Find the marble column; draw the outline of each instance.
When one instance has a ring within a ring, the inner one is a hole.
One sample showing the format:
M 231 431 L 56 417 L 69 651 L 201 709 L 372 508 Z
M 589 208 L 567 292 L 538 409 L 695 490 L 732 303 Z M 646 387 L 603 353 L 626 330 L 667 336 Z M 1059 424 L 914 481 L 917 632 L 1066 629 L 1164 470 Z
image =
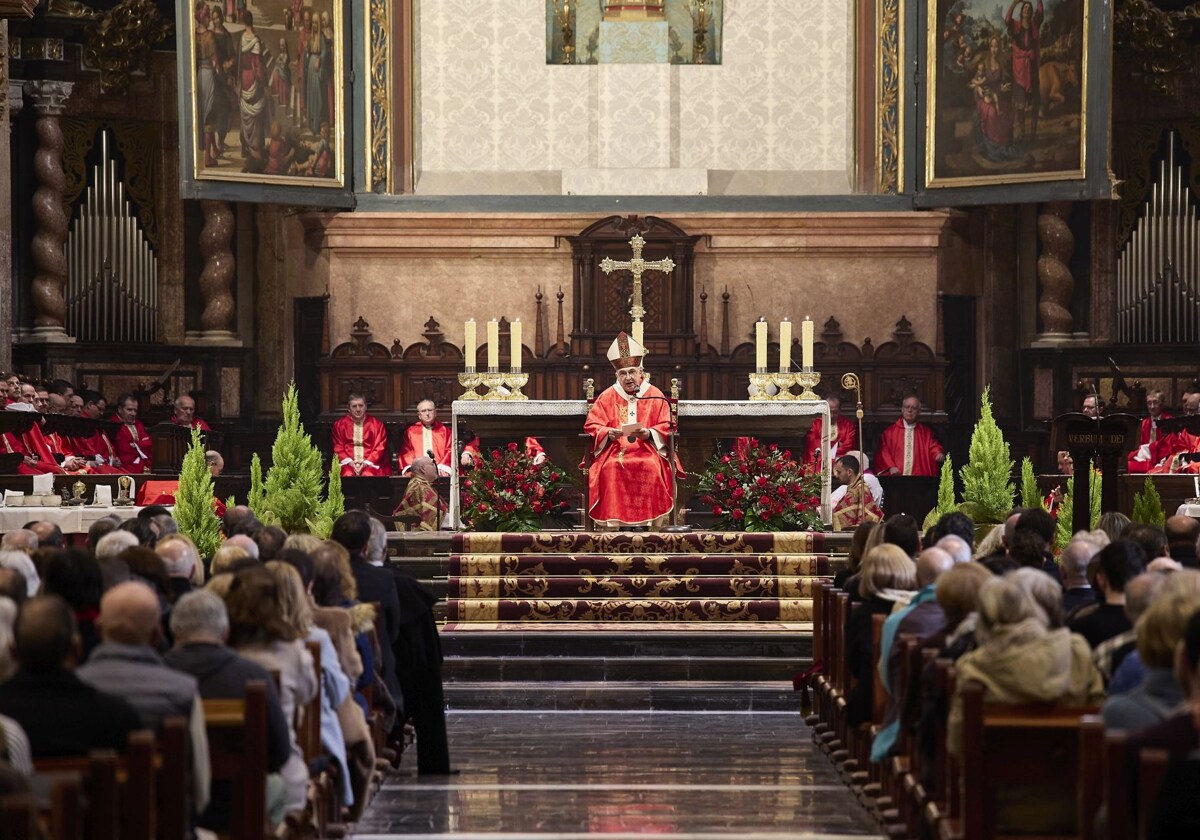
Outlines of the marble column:
M 234 322 L 235 306 L 232 288 L 236 265 L 232 247 L 235 224 L 234 212 L 228 201 L 201 200 L 200 205 L 205 220 L 199 241 L 199 251 L 204 263 L 199 282 L 204 306 L 201 316 L 201 332 L 192 340 L 205 343 L 232 344 L 239 343 L 231 328 Z
M 62 160 L 64 141 L 60 120 L 74 83 L 48 80 L 25 81 L 24 93 L 29 99 L 37 117 L 35 125 L 39 144 L 34 156 L 34 174 L 38 184 L 33 196 L 33 212 L 36 228 L 31 245 L 35 273 L 31 293 L 34 312 L 34 330 L 25 341 L 44 342 L 70 342 L 75 340 L 65 333 L 67 265 L 65 249 L 69 220 L 63 206 L 65 190 L 65 174 Z
M 14 334 L 12 237 L 11 122 L 21 109 L 23 102 L 20 84 L 8 80 L 8 59 L 0 58 L 0 370 L 12 371 L 12 346 Z M 0 57 L 8 56 L 8 20 L 0 20 Z
M 1070 308 L 1075 286 L 1069 265 L 1074 253 L 1075 241 L 1068 222 L 1074 206 L 1069 201 L 1049 202 L 1041 207 L 1037 220 L 1038 235 L 1042 246 L 1037 265 L 1038 276 L 1042 289 L 1038 304 L 1038 310 L 1041 321 L 1041 331 L 1038 336 L 1038 342 L 1068 341 L 1073 338 L 1074 319 Z

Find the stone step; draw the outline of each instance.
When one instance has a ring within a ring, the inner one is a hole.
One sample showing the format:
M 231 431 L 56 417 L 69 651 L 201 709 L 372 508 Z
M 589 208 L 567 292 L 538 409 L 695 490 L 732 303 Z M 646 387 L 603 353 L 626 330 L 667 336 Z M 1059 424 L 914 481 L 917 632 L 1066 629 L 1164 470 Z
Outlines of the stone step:
M 447 657 L 443 665 L 443 678 L 446 683 L 481 682 L 547 682 L 572 681 L 597 683 L 657 681 L 663 683 L 686 681 L 737 682 L 742 680 L 790 682 L 793 674 L 808 668 L 812 660 L 799 657 L 616 656 L 612 657 L 582 656 L 496 656 Z
M 743 624 L 735 627 L 727 625 L 715 630 L 691 628 L 663 632 L 664 628 L 634 628 L 627 625 L 615 630 L 593 631 L 569 627 L 541 625 L 521 625 L 517 628 L 498 630 L 466 630 L 444 629 L 441 634 L 443 651 L 446 657 L 561 657 L 586 655 L 593 658 L 637 657 L 662 658 L 679 657 L 752 658 L 774 658 L 794 661 L 810 658 L 812 650 L 811 627 L 805 623 L 774 630 L 749 629 Z
M 798 711 L 800 707 L 799 693 L 793 691 L 790 681 L 597 682 L 592 681 L 520 682 L 463 681 L 446 683 L 445 697 L 448 708 L 453 711 L 478 710 L 520 710 L 593 711 L 616 710 L 670 711 Z
M 692 598 L 604 598 L 586 599 L 552 598 L 448 599 L 446 614 L 450 620 L 462 622 L 570 621 L 623 623 L 643 622 L 649 625 L 663 621 L 680 622 L 803 622 L 812 620 L 812 598 L 740 598 L 696 597 Z

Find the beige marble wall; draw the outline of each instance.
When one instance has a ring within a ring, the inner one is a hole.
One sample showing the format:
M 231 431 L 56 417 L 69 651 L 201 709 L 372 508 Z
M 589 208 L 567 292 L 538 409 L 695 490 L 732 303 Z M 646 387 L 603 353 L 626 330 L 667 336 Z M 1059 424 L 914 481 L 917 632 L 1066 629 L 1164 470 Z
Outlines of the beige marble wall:
M 491 192 L 525 194 L 641 194 L 647 180 L 670 187 L 670 194 L 779 194 L 848 193 L 851 187 L 853 106 L 853 0 L 746 0 L 725 4 L 722 65 L 709 66 L 645 64 L 547 65 L 545 59 L 545 0 L 418 0 L 416 7 L 416 60 L 417 192 L 428 194 Z
M 288 278 L 290 296 L 329 292 L 331 344 L 348 340 L 351 325 L 361 314 L 370 324 L 375 340 L 389 347 L 396 337 L 405 345 L 419 341 L 425 320 L 433 315 L 450 341 L 461 345 L 465 318 L 482 322 L 501 315 L 526 322 L 526 345 L 534 346 L 535 289 L 541 284 L 547 307 L 547 345 L 554 339 L 557 288 L 565 291 L 566 330 L 572 330 L 570 244 L 565 240 L 596 220 L 590 216 L 474 216 L 359 213 L 305 216 L 305 251 L 291 254 Z M 719 344 L 721 290 L 728 285 L 731 294 L 730 317 L 732 344 L 749 337 L 753 321 L 763 314 L 772 322 L 772 339 L 783 315 L 799 321 L 809 314 L 821 327 L 831 314 L 840 321 L 846 340 L 860 343 L 869 336 L 877 346 L 890 338 L 895 321 L 903 314 L 912 322 L 917 340 L 936 345 L 940 236 L 948 217 L 940 213 L 843 213 L 734 216 L 677 215 L 669 219 L 692 234 L 701 234 L 695 265 L 697 301 L 701 286 L 707 289 L 710 342 Z

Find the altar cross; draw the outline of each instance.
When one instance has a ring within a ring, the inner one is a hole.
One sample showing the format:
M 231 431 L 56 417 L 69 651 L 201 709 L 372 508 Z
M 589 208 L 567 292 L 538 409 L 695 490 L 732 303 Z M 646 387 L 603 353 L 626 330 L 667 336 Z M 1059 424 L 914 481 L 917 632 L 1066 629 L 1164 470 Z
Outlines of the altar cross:
M 617 261 L 607 257 L 600 262 L 600 269 L 607 274 L 619 269 L 627 269 L 631 271 L 633 279 L 632 301 L 630 313 L 632 321 L 632 336 L 636 342 L 643 345 L 643 320 L 645 313 L 642 296 L 642 274 L 648 270 L 660 270 L 668 274 L 672 272 L 675 266 L 674 262 L 669 258 L 653 261 L 646 261 L 641 257 L 645 242 L 641 234 L 636 234 L 629 240 L 632 251 L 632 259 L 628 261 Z

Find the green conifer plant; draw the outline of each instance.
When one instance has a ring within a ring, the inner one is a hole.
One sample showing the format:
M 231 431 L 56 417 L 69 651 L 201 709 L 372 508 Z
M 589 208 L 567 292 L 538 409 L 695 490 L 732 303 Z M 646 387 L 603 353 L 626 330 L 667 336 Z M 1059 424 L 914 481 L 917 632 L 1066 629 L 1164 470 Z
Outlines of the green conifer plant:
M 211 557 L 221 545 L 220 535 L 221 523 L 214 510 L 213 479 L 205 458 L 205 449 L 199 428 L 193 428 L 189 448 L 183 460 L 179 477 L 179 485 L 175 495 L 174 516 L 180 531 L 194 542 L 201 557 Z
M 1143 489 L 1135 494 L 1131 518 L 1133 522 L 1152 525 L 1163 526 L 1165 521 L 1165 514 L 1162 504 L 1161 497 L 1152 479 L 1147 476 L 1144 482 Z
M 922 526 L 923 530 L 927 530 L 945 514 L 956 511 L 958 507 L 956 501 L 952 458 L 948 453 L 941 466 L 939 473 L 939 482 L 936 506 L 929 512 Z
M 326 498 L 321 504 L 317 516 L 308 523 L 310 533 L 322 539 L 328 539 L 332 531 L 333 524 L 345 511 L 345 501 L 341 481 L 341 466 L 336 457 L 331 460 Z
M 311 519 L 315 518 L 320 508 L 323 473 L 321 455 L 300 421 L 297 392 L 293 381 L 289 386 L 283 402 L 283 424 L 278 431 L 272 450 L 272 466 L 266 477 L 265 484 L 264 514 L 259 518 L 266 524 L 277 524 L 289 533 L 306 532 Z
M 250 487 L 247 497 L 247 505 L 259 520 L 261 521 L 266 513 L 265 496 L 265 488 L 260 457 L 257 452 L 252 455 L 250 471 Z
M 1032 460 L 1028 457 L 1024 457 L 1022 461 L 1021 478 L 1021 506 L 1026 509 L 1045 505 L 1038 487 L 1033 467 Z
M 990 386 L 984 389 L 981 398 L 981 415 L 972 434 L 967 465 L 962 469 L 963 489 L 963 511 L 977 524 L 1003 522 L 1013 507 L 1014 491 L 1012 475 L 1015 464 L 1011 459 L 1009 447 L 994 419 L 991 408 Z

